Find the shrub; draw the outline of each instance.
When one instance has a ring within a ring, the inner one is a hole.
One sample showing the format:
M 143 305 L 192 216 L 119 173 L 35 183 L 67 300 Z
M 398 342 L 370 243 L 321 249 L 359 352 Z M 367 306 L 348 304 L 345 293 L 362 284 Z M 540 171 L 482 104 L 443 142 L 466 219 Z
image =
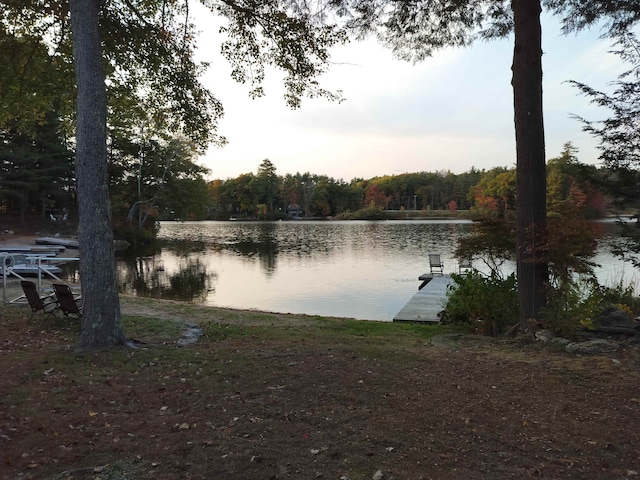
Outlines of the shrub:
M 151 222 L 149 226 L 142 229 L 132 225 L 124 224 L 114 225 L 113 229 L 115 238 L 126 241 L 130 244 L 137 247 L 151 243 L 155 241 L 159 228 L 159 224 L 156 222 Z
M 336 219 L 343 220 L 384 220 L 388 218 L 388 213 L 380 207 L 372 206 L 368 206 L 370 207 L 363 208 L 353 212 L 346 211 L 336 216 Z
M 612 287 L 602 286 L 592 279 L 585 280 L 578 279 L 564 284 L 563 288 L 550 290 L 547 307 L 542 313 L 544 317 L 544 325 L 548 328 L 552 329 L 555 333 L 566 334 L 582 328 L 590 328 L 594 325 L 594 321 L 605 312 L 613 308 L 626 311 L 632 316 L 640 314 L 640 299 L 635 293 L 633 285 L 625 285 L 622 280 L 616 285 Z
M 494 336 L 498 336 L 503 333 L 511 326 L 518 322 L 518 306 L 516 276 L 512 274 L 503 279 L 496 275 L 484 276 L 475 269 L 464 275 L 451 274 L 455 283 L 450 288 L 446 296 L 445 305 L 441 320 L 444 324 L 448 323 L 468 326 L 477 333 Z

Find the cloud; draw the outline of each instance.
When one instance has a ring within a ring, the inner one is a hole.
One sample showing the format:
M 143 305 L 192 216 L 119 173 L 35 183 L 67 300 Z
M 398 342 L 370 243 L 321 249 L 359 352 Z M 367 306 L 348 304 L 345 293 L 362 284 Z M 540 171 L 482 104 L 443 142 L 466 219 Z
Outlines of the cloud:
M 323 87 L 334 90 L 341 89 L 347 100 L 341 104 L 328 102 L 323 99 L 304 99 L 300 110 L 290 111 L 283 101 L 282 73 L 268 70 L 265 85 L 267 97 L 256 100 L 248 99 L 248 86 L 235 83 L 229 77 L 229 68 L 217 52 L 219 40 L 208 30 L 201 59 L 214 61 L 204 81 L 224 104 L 226 113 L 218 131 L 231 141 L 226 148 L 209 150 L 203 161 L 218 179 L 256 170 L 262 160 L 268 157 L 282 174 L 308 171 L 346 179 L 415 171 L 449 170 L 462 173 L 473 166 L 479 169 L 513 165 L 515 161 L 511 67 L 513 47 L 511 39 L 476 44 L 467 49 L 445 49 L 417 65 L 395 60 L 390 52 L 371 41 L 341 46 L 333 51 L 331 68 L 320 80 Z M 575 37 L 560 36 L 557 20 L 545 17 L 543 25 L 545 123 L 548 158 L 559 154 L 565 142 L 571 141 L 580 149 L 580 161 L 593 162 L 597 160 L 596 142 L 581 131 L 581 125 L 570 117 L 572 113 L 589 116 L 596 111 L 566 81 L 572 78 L 597 83 L 613 80 L 617 76 L 616 57 L 608 53 L 608 43 L 599 39 L 597 32 L 583 33 Z

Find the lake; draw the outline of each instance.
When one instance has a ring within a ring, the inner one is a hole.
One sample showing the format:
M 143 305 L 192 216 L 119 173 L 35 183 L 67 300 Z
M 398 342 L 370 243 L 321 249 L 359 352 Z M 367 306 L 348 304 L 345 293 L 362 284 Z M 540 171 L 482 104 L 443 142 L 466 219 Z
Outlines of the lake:
M 453 253 L 458 239 L 471 231 L 471 221 L 411 221 L 404 221 L 184 222 L 161 222 L 159 239 L 172 241 L 165 246 L 145 252 L 133 252 L 117 259 L 118 276 L 122 293 L 195 302 L 202 305 L 375 320 L 391 320 L 414 294 L 419 285 L 418 276 L 428 272 L 428 253 L 438 253 L 443 258 L 445 273 L 458 271 L 458 265 Z M 600 240 L 601 248 L 594 260 L 602 265 L 596 271 L 602 283 L 617 283 L 622 277 L 627 281 L 637 280 L 636 270 L 607 253 L 606 244 L 615 229 L 611 222 Z M 479 261 L 474 265 L 483 270 Z

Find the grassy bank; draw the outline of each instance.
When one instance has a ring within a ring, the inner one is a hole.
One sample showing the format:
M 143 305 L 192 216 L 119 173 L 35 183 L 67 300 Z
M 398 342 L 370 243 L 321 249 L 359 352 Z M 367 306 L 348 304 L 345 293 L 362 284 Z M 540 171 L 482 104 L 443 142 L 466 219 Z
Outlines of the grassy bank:
M 269 479 L 292 478 L 370 479 L 380 469 L 385 479 L 434 478 L 506 478 L 536 476 L 543 478 L 622 478 L 638 464 L 640 420 L 636 414 L 640 364 L 635 348 L 623 349 L 614 357 L 575 358 L 528 343 L 499 343 L 462 339 L 448 347 L 432 346 L 430 338 L 447 331 L 437 326 L 372 322 L 201 307 L 176 302 L 123 298 L 127 335 L 137 340 L 141 348 L 75 353 L 72 348 L 78 329 L 77 321 L 57 319 L 40 324 L 40 317 L 27 324 L 28 310 L 13 306 L 0 306 L 0 327 L 3 339 L 0 360 L 5 375 L 0 387 L 0 441 L 2 445 L 0 478 L 77 479 Z M 179 346 L 188 324 L 200 326 L 202 335 L 195 344 Z

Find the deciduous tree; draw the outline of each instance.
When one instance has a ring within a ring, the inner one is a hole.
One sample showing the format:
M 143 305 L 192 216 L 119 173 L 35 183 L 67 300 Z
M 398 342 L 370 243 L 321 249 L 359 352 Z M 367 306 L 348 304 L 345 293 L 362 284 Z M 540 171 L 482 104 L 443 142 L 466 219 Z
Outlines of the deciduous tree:
M 82 349 L 111 347 L 126 344 L 126 339 L 122 324 L 115 269 L 114 250 L 108 187 L 106 131 L 107 125 L 107 100 L 99 22 L 99 0 L 70 0 L 70 5 L 74 46 L 74 56 L 78 93 L 77 97 L 76 160 L 78 203 L 80 219 L 79 230 L 80 259 L 84 313 L 77 346 Z
M 3 14 L 0 20 L 4 26 L 13 21 L 38 38 L 52 40 L 63 58 L 71 59 L 67 23 L 70 12 L 73 35 L 73 49 L 78 95 L 76 126 L 76 165 L 80 218 L 79 235 L 81 254 L 80 268 L 85 310 L 78 344 L 80 348 L 95 348 L 119 345 L 126 342 L 122 326 L 115 273 L 107 172 L 107 95 L 105 78 L 109 78 L 112 95 L 122 105 L 142 104 L 143 108 L 130 108 L 134 122 L 140 117 L 136 112 L 150 113 L 170 131 L 181 131 L 203 149 L 212 140 L 216 120 L 222 113 L 221 106 L 197 80 L 201 69 L 193 60 L 194 27 L 189 15 L 189 1 L 130 1 L 70 0 L 68 10 L 66 0 L 16 2 L 2 0 Z M 211 12 L 229 19 L 225 31 L 228 37 L 222 52 L 233 65 L 233 78 L 239 81 L 250 81 L 253 95 L 259 95 L 265 65 L 270 64 L 285 71 L 286 100 L 293 107 L 299 106 L 302 95 L 340 97 L 319 87 L 316 78 L 327 65 L 328 48 L 345 39 L 340 29 L 322 24 L 322 10 L 313 11 L 305 1 L 205 1 Z

